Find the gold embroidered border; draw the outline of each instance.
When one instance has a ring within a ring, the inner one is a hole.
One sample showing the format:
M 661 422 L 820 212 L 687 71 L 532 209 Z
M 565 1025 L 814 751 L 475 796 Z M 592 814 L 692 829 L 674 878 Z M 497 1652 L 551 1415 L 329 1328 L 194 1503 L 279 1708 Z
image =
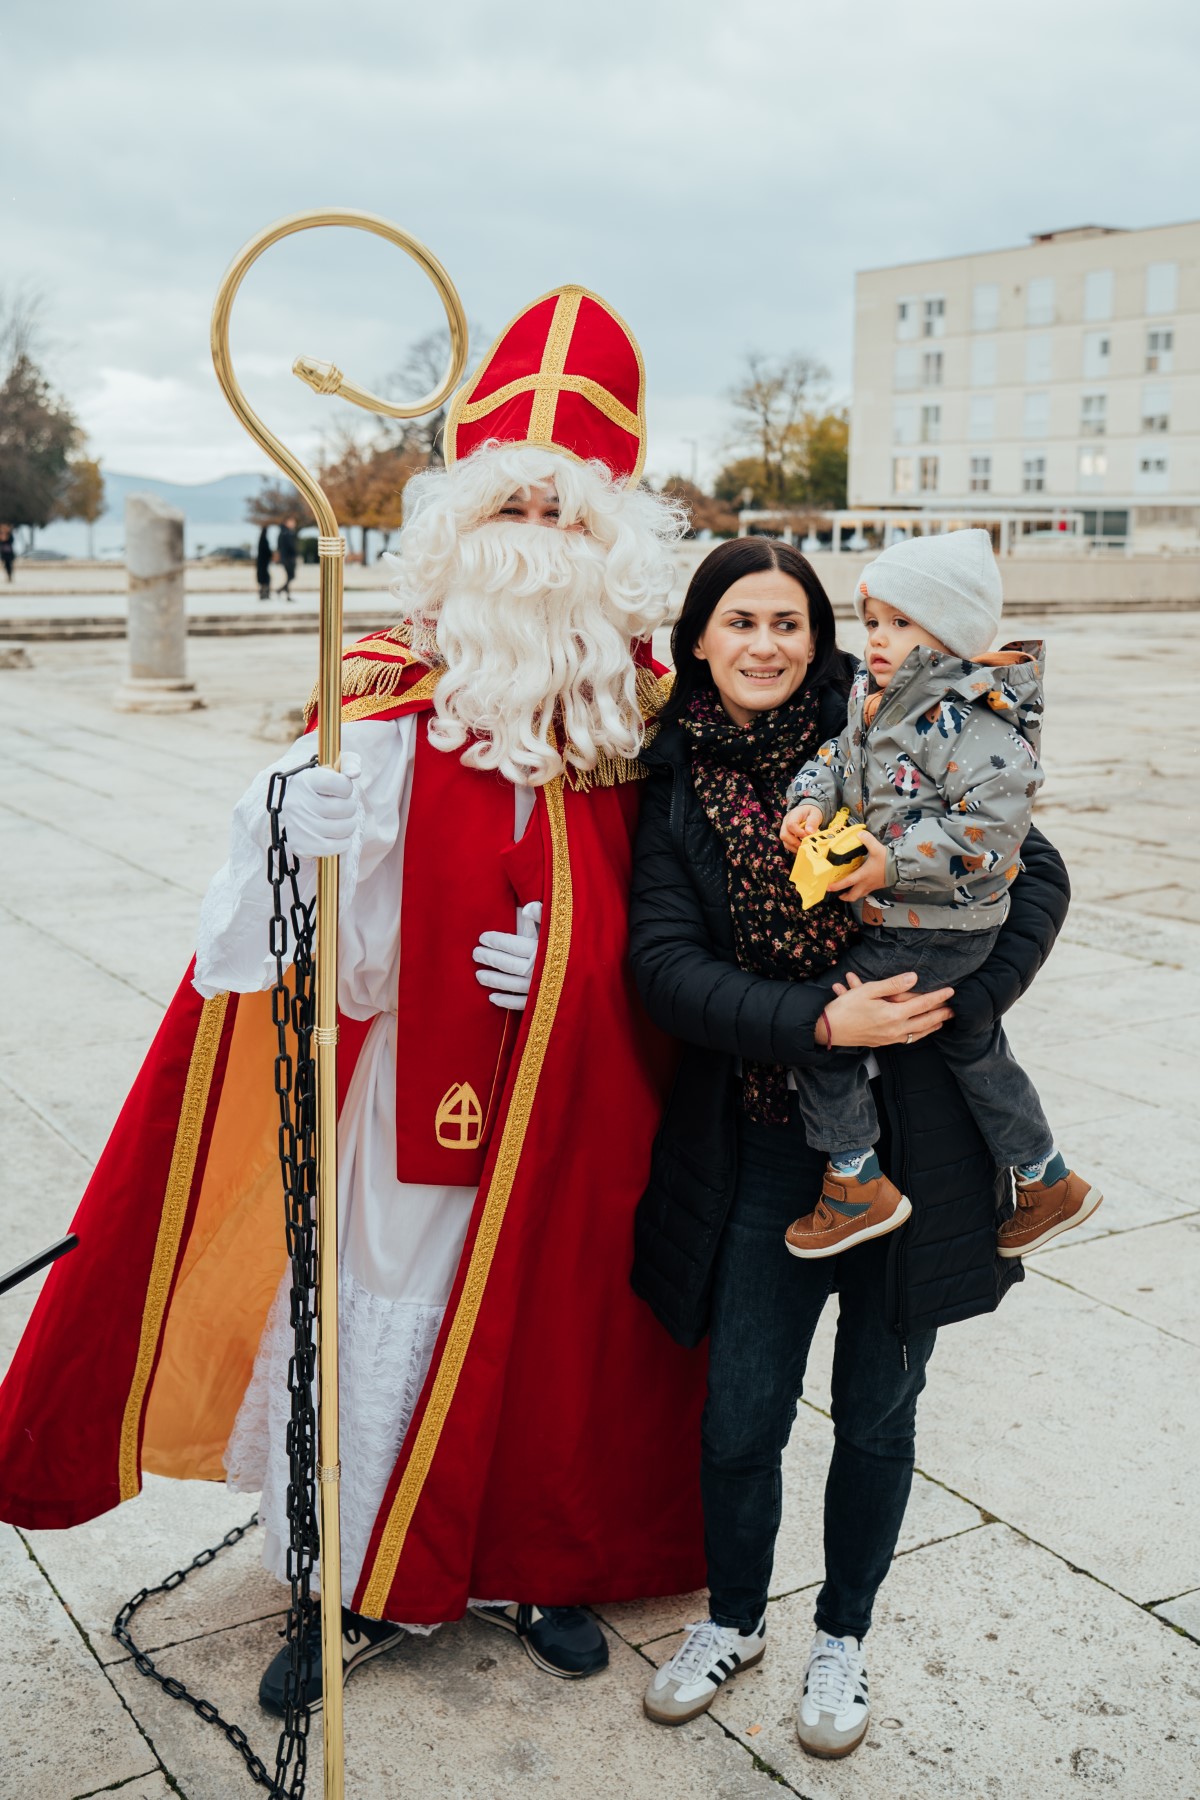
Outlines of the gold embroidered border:
M 534 392 L 534 398 L 528 429 L 530 439 L 552 439 L 558 396 L 558 382 L 562 376 L 579 312 L 582 295 L 579 289 L 566 288 L 559 296 L 552 319 L 539 371 L 539 383 Z
M 389 1513 L 361 1603 L 368 1617 L 382 1617 L 410 1525 L 452 1403 L 477 1318 L 519 1162 L 541 1072 L 563 988 L 571 940 L 573 909 L 569 852 L 562 781 L 560 777 L 544 786 L 552 845 L 550 922 L 547 948 L 532 1019 L 463 1287 L 408 1464 Z
M 458 460 L 457 428 L 467 407 L 471 405 L 470 395 L 486 374 L 497 350 L 517 323 L 536 307 L 553 296 L 558 301 L 567 296 L 574 298 L 577 315 L 579 302 L 586 298 L 604 311 L 621 329 L 633 350 L 638 372 L 638 393 L 636 423 L 638 450 L 635 463 L 625 485 L 636 488 L 641 477 L 646 455 L 645 391 L 646 383 L 644 361 L 640 346 L 626 322 L 602 297 L 590 290 L 576 286 L 564 286 L 541 295 L 511 318 L 497 337 L 475 375 L 458 391 L 450 405 L 444 435 L 444 454 L 447 465 L 452 466 Z M 524 441 L 537 444 L 578 461 L 587 460 L 551 440 L 547 433 L 535 433 L 532 420 Z M 544 356 L 542 372 L 548 372 Z
M 139 1492 L 138 1443 L 143 1408 L 161 1332 L 168 1294 L 174 1273 L 193 1180 L 200 1139 L 229 999 L 227 992 L 206 1000 L 199 1020 L 186 1080 L 174 1147 L 165 1189 L 159 1226 L 144 1308 L 136 1363 L 124 1413 L 119 1446 L 119 1489 L 122 1502 Z
M 527 392 L 538 394 L 552 392 L 556 397 L 564 391 L 582 396 L 613 422 L 632 436 L 637 436 L 639 428 L 638 418 L 606 388 L 590 377 L 563 374 L 555 376 L 539 374 L 516 379 L 485 398 L 465 405 L 460 415 L 460 423 L 476 423 L 510 399 Z M 530 433 L 534 429 L 531 416 Z

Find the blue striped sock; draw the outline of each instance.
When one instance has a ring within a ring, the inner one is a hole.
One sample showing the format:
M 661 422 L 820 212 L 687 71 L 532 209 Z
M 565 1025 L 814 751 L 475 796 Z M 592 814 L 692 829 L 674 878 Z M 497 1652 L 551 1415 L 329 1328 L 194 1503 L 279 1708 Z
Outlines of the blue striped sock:
M 877 1157 L 873 1149 L 869 1148 L 843 1153 L 830 1154 L 829 1165 L 832 1172 L 839 1176 L 865 1180 L 877 1179 L 882 1173 Z
M 1051 1151 L 1041 1160 L 1016 1166 L 1016 1178 L 1022 1185 L 1040 1182 L 1049 1187 L 1065 1178 L 1069 1172 L 1067 1165 L 1057 1149 L 1052 1147 Z

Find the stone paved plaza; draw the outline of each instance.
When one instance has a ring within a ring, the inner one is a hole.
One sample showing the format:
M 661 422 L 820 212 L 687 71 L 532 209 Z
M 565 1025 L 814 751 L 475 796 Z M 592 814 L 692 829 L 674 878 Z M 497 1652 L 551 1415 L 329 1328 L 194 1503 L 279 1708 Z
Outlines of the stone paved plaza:
M 826 1320 L 788 1457 L 766 1661 L 725 1690 L 710 1716 L 670 1733 L 642 1718 L 641 1688 L 706 1604 L 699 1594 L 601 1609 L 613 1654 L 606 1674 L 579 1686 L 545 1678 L 506 1640 L 466 1620 L 373 1661 L 346 1690 L 347 1794 L 355 1799 L 764 1800 L 782 1792 L 817 1800 L 1064 1800 L 1098 1791 L 1150 1800 L 1200 1797 L 1200 1207 L 1190 1163 L 1200 1152 L 1200 821 L 1197 806 L 1199 612 L 1056 619 L 1051 632 L 1043 825 L 1070 862 L 1077 897 L 1063 942 L 1010 1026 L 1068 1155 L 1102 1184 L 1108 1199 L 1094 1220 L 1040 1256 L 997 1315 L 947 1329 L 939 1341 L 918 1426 L 918 1481 L 870 1643 L 873 1728 L 847 1763 L 812 1763 L 797 1747 L 791 1717 L 821 1571 L 821 1490 L 830 1441 L 827 1384 L 832 1328 Z M 61 1234 L 189 953 L 199 897 L 224 852 L 227 811 L 253 771 L 278 752 L 285 713 L 313 682 L 314 638 L 193 641 L 190 662 L 207 710 L 168 719 L 116 714 L 109 702 L 123 668 L 120 642 L 36 644 L 31 667 L 0 671 L 3 1006 L 0 1015 L 0 1267 Z M 0 1531 L 0 1798 L 70 1800 L 104 1791 L 128 1800 L 233 1800 L 253 1789 L 223 1738 L 139 1675 L 108 1631 L 119 1605 L 249 1516 L 251 1503 L 213 1486 L 150 1481 L 140 1499 L 71 1533 Z M 276 1733 L 254 1698 L 260 1671 L 278 1646 L 284 1595 L 260 1570 L 255 1535 L 139 1617 L 141 1641 L 272 1752 Z M 0 1300 L 0 1357 L 6 1363 L 31 1307 L 36 1281 Z

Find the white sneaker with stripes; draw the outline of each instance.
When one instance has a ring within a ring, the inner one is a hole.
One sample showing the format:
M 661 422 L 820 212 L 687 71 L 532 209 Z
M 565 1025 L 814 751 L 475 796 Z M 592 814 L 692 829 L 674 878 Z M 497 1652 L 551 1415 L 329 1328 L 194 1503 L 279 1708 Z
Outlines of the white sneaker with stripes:
M 724 1682 L 734 1675 L 761 1662 L 765 1651 L 766 1614 L 749 1633 L 719 1626 L 709 1618 L 687 1627 L 688 1636 L 676 1654 L 656 1671 L 645 1692 L 643 1703 L 645 1716 L 662 1725 L 680 1725 L 708 1710 Z
M 867 1673 L 861 1645 L 855 1637 L 835 1638 L 818 1628 L 812 1646 L 797 1709 L 797 1735 L 803 1750 L 818 1758 L 840 1758 L 854 1752 L 866 1734 L 869 1721 L 869 1702 Z

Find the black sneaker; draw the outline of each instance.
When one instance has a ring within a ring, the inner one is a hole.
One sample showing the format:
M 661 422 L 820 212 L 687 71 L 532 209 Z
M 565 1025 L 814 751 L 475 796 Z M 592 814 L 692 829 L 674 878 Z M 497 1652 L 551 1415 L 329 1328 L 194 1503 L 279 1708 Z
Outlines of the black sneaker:
M 389 1622 L 366 1618 L 342 1608 L 343 1682 L 367 1662 L 396 1644 L 408 1635 L 402 1628 Z M 271 1661 L 260 1682 L 259 1703 L 267 1712 L 279 1717 L 284 1717 L 284 1688 L 290 1665 L 290 1650 L 286 1643 Z M 310 1632 L 310 1665 L 304 1698 L 311 1713 L 319 1710 L 323 1702 L 322 1679 L 322 1649 L 319 1619 Z
M 609 1658 L 607 1641 L 594 1617 L 582 1608 L 515 1605 L 506 1606 L 472 1605 L 469 1610 L 476 1619 L 518 1636 L 531 1660 L 547 1673 L 566 1679 L 579 1679 L 598 1672 L 607 1666 Z

